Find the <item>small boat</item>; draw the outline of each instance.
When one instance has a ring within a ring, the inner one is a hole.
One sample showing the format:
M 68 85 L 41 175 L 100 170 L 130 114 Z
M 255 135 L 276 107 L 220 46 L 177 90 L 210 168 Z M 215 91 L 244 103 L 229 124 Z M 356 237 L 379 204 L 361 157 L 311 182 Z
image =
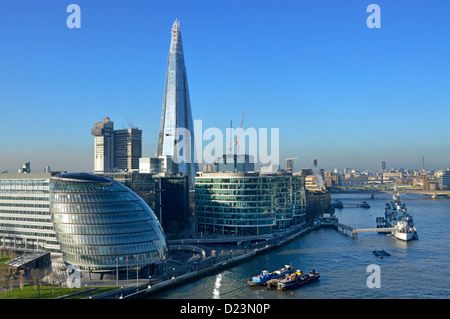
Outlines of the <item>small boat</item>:
M 313 269 L 312 271 L 307 274 L 301 274 L 303 273 L 299 270 L 298 270 L 294 273 L 286 276 L 285 278 L 278 281 L 277 285 L 277 289 L 282 290 L 288 290 L 298 288 L 302 286 L 316 281 L 320 278 L 320 274 Z
M 365 201 L 363 201 L 359 206 L 359 207 L 364 208 L 370 208 L 370 205 Z
M 255 276 L 248 280 L 248 284 L 251 286 L 265 286 L 269 280 L 271 280 L 281 278 L 294 272 L 294 268 L 290 266 L 286 265 L 282 268 L 278 270 L 271 272 L 266 271 L 268 270 L 263 270 L 260 275 Z
M 384 250 L 375 250 L 372 252 L 375 256 L 380 257 L 389 256 L 391 255 Z

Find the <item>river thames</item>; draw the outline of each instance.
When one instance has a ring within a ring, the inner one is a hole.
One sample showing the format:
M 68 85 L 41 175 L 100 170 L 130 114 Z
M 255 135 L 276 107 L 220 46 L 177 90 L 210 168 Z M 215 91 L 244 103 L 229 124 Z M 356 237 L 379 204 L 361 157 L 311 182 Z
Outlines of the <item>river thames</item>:
M 234 267 L 176 288 L 151 296 L 152 299 L 320 299 L 357 299 L 377 298 L 400 299 L 441 299 L 450 297 L 450 269 L 447 265 L 450 261 L 450 199 L 424 199 L 418 195 L 405 195 L 400 198 L 413 216 L 420 240 L 404 242 L 387 235 L 375 233 L 361 233 L 356 240 L 350 235 L 331 229 L 320 229 L 309 233 L 279 248 L 257 256 L 250 260 Z M 379 195 L 374 199 L 368 199 L 367 195 L 350 195 L 332 195 L 332 200 L 339 199 L 344 203 L 344 209 L 336 209 L 335 215 L 341 223 L 357 228 L 376 228 L 376 217 L 384 216 L 384 205 L 391 200 L 389 195 Z M 292 291 L 268 290 L 262 287 L 247 287 L 247 280 L 262 270 L 274 271 L 285 265 L 291 265 L 307 273 L 313 269 L 321 273 L 320 281 Z M 368 272 L 368 266 L 376 264 L 380 267 L 381 288 L 369 288 L 366 281 L 373 272 Z M 359 203 L 365 200 L 372 206 L 368 209 L 346 206 L 345 203 Z M 372 250 L 385 250 L 392 255 L 381 259 L 373 254 Z

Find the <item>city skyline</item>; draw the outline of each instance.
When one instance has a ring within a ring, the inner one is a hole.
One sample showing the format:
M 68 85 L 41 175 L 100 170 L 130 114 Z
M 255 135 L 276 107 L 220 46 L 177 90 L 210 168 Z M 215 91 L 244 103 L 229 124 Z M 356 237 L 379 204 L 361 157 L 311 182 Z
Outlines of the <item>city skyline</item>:
M 317 159 L 321 168 L 378 169 L 380 161 L 386 161 L 386 168 L 422 169 L 422 156 L 427 170 L 450 167 L 449 131 L 446 124 L 450 94 L 446 86 L 450 79 L 449 44 L 445 41 L 449 28 L 445 23 L 447 2 L 429 4 L 422 0 L 405 3 L 380 1 L 382 23 L 380 29 L 369 29 L 366 24 L 368 2 L 352 1 L 341 3 L 322 1 L 314 4 L 303 1 L 287 1 L 280 5 L 270 1 L 185 2 L 155 3 L 136 1 L 131 5 L 123 1 L 76 2 L 81 8 L 81 29 L 70 29 L 66 26 L 67 4 L 48 1 L 33 3 L 18 1 L 4 4 L 0 13 L 0 38 L 4 39 L 0 62 L 0 104 L 4 120 L 2 124 L 0 171 L 16 172 L 23 162 L 31 162 L 31 172 L 42 172 L 47 165 L 55 170 L 93 171 L 94 142 L 90 130 L 93 123 L 106 116 L 114 119 L 118 129 L 136 126 L 142 130 L 142 157 L 152 156 L 156 154 L 171 26 L 176 19 L 181 20 L 193 118 L 203 120 L 203 127 L 219 127 L 225 132 L 231 121 L 238 123 L 245 108 L 244 127 L 280 128 L 280 164 L 285 167 L 284 157 L 296 157 L 294 168 L 312 167 L 313 160 Z

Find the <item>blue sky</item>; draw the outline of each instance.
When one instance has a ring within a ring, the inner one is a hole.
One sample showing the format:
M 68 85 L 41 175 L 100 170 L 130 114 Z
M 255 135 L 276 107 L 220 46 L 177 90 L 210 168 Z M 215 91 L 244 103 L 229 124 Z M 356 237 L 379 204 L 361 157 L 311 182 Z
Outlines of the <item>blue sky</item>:
M 130 122 L 143 130 L 143 156 L 152 156 L 156 151 L 171 27 L 175 19 L 180 19 L 190 92 L 193 118 L 203 120 L 203 127 L 228 128 L 232 118 L 234 126 L 238 125 L 245 107 L 244 128 L 280 128 L 280 158 L 297 157 L 296 168 L 311 167 L 313 159 L 318 159 L 319 166 L 326 169 L 340 168 L 377 169 L 381 160 L 387 161 L 387 167 L 420 168 L 423 155 L 426 168 L 450 167 L 450 107 L 450 26 L 448 22 L 449 1 L 319 0 L 315 1 L 193 0 L 172 1 L 42 0 L 38 1 L 2 0 L 0 8 L 0 170 L 15 172 L 22 162 L 31 161 L 32 171 L 39 172 L 48 164 L 54 169 L 73 171 L 89 171 L 93 169 L 94 139 L 89 132 L 93 124 L 107 116 L 114 120 L 116 128 L 128 128 Z M 373 2 L 381 6 L 381 29 L 368 29 L 366 7 Z M 73 2 L 81 7 L 81 29 L 68 29 L 66 7 Z

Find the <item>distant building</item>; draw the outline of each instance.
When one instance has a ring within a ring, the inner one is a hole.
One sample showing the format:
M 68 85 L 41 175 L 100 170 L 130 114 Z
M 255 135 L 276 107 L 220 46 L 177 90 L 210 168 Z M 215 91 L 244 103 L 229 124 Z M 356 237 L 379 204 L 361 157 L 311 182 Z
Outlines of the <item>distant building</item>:
M 195 186 L 195 212 L 197 232 L 201 233 L 243 236 L 265 234 L 271 234 L 277 231 L 289 228 L 290 226 L 304 222 L 305 218 L 305 195 L 304 180 L 301 176 L 284 173 L 268 174 L 261 174 L 257 172 L 239 172 L 237 173 L 198 173 Z
M 102 121 L 95 123 L 90 133 L 95 137 L 94 160 L 94 172 L 106 172 L 139 170 L 139 160 L 142 155 L 142 131 L 136 128 L 118 130 L 114 130 L 114 123 L 107 117 L 102 120 Z
M 385 161 L 381 161 L 380 164 L 380 171 L 382 172 L 386 170 L 386 163 Z
M 393 181 L 397 180 L 401 180 L 403 178 L 404 174 L 401 172 L 387 172 L 383 173 L 383 181 L 389 180 Z
M 287 159 L 286 162 L 286 171 L 289 173 L 293 173 L 294 171 L 294 163 L 293 159 Z
M 442 171 L 439 175 L 437 179 L 437 185 L 440 191 L 441 190 L 450 190 L 450 170 L 445 170 L 447 171 Z
M 139 172 L 142 173 L 162 174 L 171 173 L 175 173 L 176 169 L 175 163 L 173 161 L 171 156 L 157 156 L 159 157 L 141 158 L 139 160 Z
M 114 130 L 114 168 L 117 170 L 131 171 L 132 170 L 139 170 L 139 160 L 142 155 L 142 131 L 136 128 L 130 128 L 132 129 Z
M 214 164 L 215 172 L 251 172 L 255 171 L 255 165 L 253 156 L 245 154 L 240 155 L 234 154 L 224 154 L 221 158 L 217 158 Z
M 26 162 L 24 163 L 23 163 L 21 168 L 18 169 L 18 173 L 22 174 L 31 173 L 31 171 L 30 162 Z
M 114 125 L 112 121 L 107 117 L 101 121 L 94 124 L 94 128 L 91 130 L 91 134 L 95 137 L 94 160 L 94 172 L 114 172 Z

